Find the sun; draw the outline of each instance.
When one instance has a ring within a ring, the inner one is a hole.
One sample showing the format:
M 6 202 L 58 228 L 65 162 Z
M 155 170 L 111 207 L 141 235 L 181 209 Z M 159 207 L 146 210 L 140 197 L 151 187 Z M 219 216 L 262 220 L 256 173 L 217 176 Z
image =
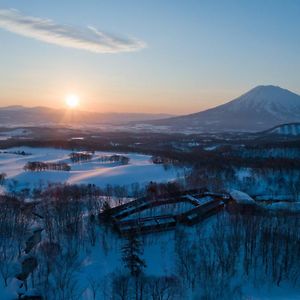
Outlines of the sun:
M 80 100 L 78 95 L 74 94 L 70 94 L 65 97 L 65 102 L 68 107 L 72 109 L 73 109 L 79 106 L 79 100 Z

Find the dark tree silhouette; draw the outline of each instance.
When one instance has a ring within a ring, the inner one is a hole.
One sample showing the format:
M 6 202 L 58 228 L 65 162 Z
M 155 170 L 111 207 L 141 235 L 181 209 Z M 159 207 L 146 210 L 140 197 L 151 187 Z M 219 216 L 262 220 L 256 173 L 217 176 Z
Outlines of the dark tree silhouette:
M 130 272 L 132 276 L 136 278 L 140 276 L 142 274 L 143 270 L 146 266 L 146 265 L 145 261 L 140 257 L 143 255 L 143 251 L 141 243 L 137 237 L 136 235 L 132 234 L 128 236 L 128 240 L 126 244 L 123 246 L 122 251 L 123 256 L 122 257 L 123 262 L 126 267 Z

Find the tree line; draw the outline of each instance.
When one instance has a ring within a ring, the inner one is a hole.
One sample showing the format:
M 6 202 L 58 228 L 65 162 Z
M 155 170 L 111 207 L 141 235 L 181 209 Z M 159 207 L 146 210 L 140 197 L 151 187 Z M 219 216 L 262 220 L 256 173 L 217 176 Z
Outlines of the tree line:
M 49 170 L 62 171 L 70 171 L 71 169 L 71 168 L 67 163 L 61 162 L 52 163 L 48 162 L 43 162 L 35 161 L 33 162 L 27 162 L 23 169 L 26 171 L 45 171 Z
M 71 161 L 74 163 L 84 162 L 86 161 L 90 161 L 92 159 L 93 155 L 92 153 L 84 152 L 71 152 L 69 156 Z
M 101 156 L 99 159 L 100 162 L 105 163 L 109 162 L 110 163 L 121 163 L 123 165 L 127 165 L 129 163 L 130 159 L 129 157 L 123 155 L 119 155 L 116 154 L 109 156 Z

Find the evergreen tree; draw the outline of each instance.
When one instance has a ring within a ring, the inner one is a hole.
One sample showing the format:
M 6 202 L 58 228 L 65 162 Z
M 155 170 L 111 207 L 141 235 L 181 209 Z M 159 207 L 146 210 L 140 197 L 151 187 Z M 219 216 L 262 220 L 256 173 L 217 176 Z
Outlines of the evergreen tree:
M 143 255 L 143 251 L 141 243 L 135 234 L 131 234 L 128 236 L 128 240 L 125 246 L 123 246 L 122 251 L 123 256 L 122 259 L 126 267 L 130 272 L 132 276 L 137 278 L 138 277 L 142 274 L 143 270 L 146 266 L 146 265 L 145 261 L 140 257 Z

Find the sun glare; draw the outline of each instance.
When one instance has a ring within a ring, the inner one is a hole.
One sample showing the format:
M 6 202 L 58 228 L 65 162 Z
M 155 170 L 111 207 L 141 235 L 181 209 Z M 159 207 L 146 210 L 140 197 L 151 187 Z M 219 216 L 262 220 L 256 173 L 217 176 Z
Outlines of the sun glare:
M 74 108 L 78 107 L 79 103 L 79 96 L 74 94 L 70 94 L 72 95 L 67 95 L 65 99 L 66 105 L 70 108 L 74 109 Z

